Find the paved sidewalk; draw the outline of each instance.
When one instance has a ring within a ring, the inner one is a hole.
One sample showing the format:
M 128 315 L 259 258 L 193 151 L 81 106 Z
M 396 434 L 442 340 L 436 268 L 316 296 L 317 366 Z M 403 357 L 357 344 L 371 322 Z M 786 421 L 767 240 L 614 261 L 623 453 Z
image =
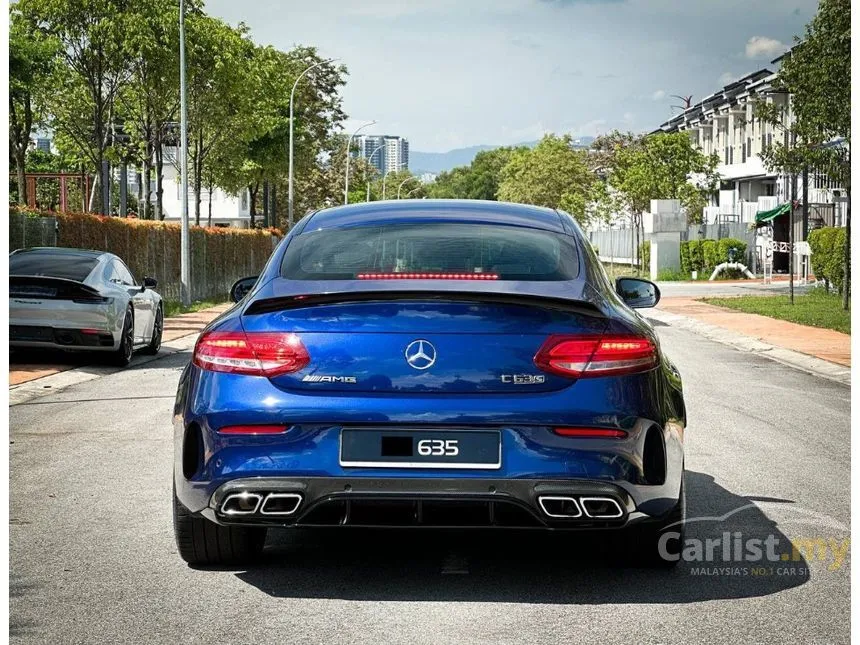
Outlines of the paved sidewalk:
M 836 331 L 802 325 L 795 323 L 711 305 L 689 297 L 669 297 L 661 300 L 657 308 L 671 313 L 691 318 L 759 340 L 774 346 L 790 350 L 848 367 L 851 365 L 850 336 Z
M 99 357 L 85 353 L 77 354 L 58 352 L 52 352 L 34 357 L 25 355 L 21 357 L 10 357 L 9 386 L 18 385 L 75 368 L 90 366 L 99 362 Z M 168 343 L 183 337 L 199 333 L 207 324 L 232 306 L 232 303 L 225 303 L 215 307 L 187 314 L 166 318 L 164 322 L 163 343 Z M 14 362 L 24 359 L 32 362 Z

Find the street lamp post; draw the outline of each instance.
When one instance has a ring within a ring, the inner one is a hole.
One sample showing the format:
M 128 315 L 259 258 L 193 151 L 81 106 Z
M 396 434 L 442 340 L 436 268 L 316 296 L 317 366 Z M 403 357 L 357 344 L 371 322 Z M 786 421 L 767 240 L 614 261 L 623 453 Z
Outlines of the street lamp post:
M 309 66 L 299 74 L 294 83 L 290 94 L 289 109 L 289 159 L 288 182 L 288 222 L 290 230 L 294 223 L 294 191 L 293 187 L 294 179 L 294 120 L 293 115 L 294 95 L 298 84 L 302 77 L 313 69 L 322 65 L 336 61 L 336 57 Z
M 387 168 L 383 174 L 383 200 L 385 200 L 386 194 L 386 181 L 388 172 Z M 406 162 L 401 162 L 398 167 L 397 169 L 398 171 L 406 165 Z
M 180 91 L 181 113 L 181 151 L 181 212 L 180 263 L 180 301 L 185 306 L 189 306 L 191 302 L 190 251 L 190 237 L 188 215 L 188 178 L 187 155 L 187 107 L 186 84 L 185 43 L 185 0 L 180 0 L 179 24 L 180 48 Z
M 419 185 L 407 192 L 406 197 L 408 199 L 410 195 L 414 194 L 413 193 L 421 188 L 421 185 Z
M 350 154 L 352 140 L 358 133 L 360 131 L 366 127 L 376 124 L 375 120 L 366 123 L 358 127 L 350 137 L 347 144 L 346 156 L 345 179 L 344 200 L 344 204 L 347 205 L 348 201 L 349 176 Z
M 403 180 L 398 187 L 397 196 L 398 201 L 400 198 L 400 194 L 402 186 L 407 182 L 411 180 L 418 180 L 418 178 L 412 175 L 410 175 L 410 176 Z
M 368 160 L 372 160 L 373 156 L 382 148 L 386 145 L 384 141 L 383 143 L 376 147 L 367 158 Z M 367 196 L 366 201 L 370 202 L 370 180 L 367 183 Z

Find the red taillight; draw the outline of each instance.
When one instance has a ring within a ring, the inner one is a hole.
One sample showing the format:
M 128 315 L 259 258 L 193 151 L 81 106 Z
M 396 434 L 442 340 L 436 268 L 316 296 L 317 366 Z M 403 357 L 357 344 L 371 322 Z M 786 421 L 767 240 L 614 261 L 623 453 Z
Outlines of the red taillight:
M 260 435 L 273 434 L 282 434 L 288 429 L 283 425 L 237 425 L 235 426 L 228 426 L 220 428 L 218 432 L 222 434 Z
M 645 371 L 656 366 L 658 359 L 656 347 L 650 339 L 636 336 L 620 335 L 604 336 L 551 336 L 544 344 L 535 356 L 534 361 L 537 366 L 545 371 L 561 375 L 579 378 L 626 374 Z
M 570 427 L 558 427 L 553 429 L 553 432 L 561 436 L 570 437 L 599 438 L 627 438 L 627 432 L 622 430 L 606 428 L 592 428 Z
M 408 279 L 430 279 L 453 280 L 496 280 L 500 277 L 496 274 L 486 273 L 359 273 L 356 278 L 362 280 Z
M 197 342 L 194 352 L 193 363 L 199 367 L 213 371 L 272 377 L 297 371 L 308 365 L 310 358 L 306 349 L 298 336 L 291 333 L 253 332 L 222 332 L 214 331 L 203 334 Z

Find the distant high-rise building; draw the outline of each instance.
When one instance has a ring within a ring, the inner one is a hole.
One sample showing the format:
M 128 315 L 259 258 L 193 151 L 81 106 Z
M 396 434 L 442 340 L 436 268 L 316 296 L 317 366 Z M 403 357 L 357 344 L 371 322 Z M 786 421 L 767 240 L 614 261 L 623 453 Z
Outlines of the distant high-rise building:
M 408 169 L 409 155 L 409 147 L 408 140 L 402 137 L 390 135 L 360 135 L 356 140 L 357 156 L 364 158 L 382 174 L 396 171 L 400 169 Z

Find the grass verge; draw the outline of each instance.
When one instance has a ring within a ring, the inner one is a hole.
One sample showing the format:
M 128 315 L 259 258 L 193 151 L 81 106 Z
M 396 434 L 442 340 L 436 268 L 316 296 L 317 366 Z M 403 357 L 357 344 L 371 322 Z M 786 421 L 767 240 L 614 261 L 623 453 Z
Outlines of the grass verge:
M 163 301 L 164 315 L 166 317 L 171 317 L 187 313 L 195 312 L 222 304 L 222 302 L 210 301 L 200 301 L 192 303 L 189 307 L 185 307 L 178 301 Z
M 833 293 L 827 293 L 819 287 L 801 295 L 795 295 L 795 304 L 791 305 L 788 296 L 745 296 L 725 298 L 703 298 L 703 302 L 744 312 L 757 314 L 809 326 L 829 329 L 850 334 L 850 312 L 842 309 L 841 296 Z

